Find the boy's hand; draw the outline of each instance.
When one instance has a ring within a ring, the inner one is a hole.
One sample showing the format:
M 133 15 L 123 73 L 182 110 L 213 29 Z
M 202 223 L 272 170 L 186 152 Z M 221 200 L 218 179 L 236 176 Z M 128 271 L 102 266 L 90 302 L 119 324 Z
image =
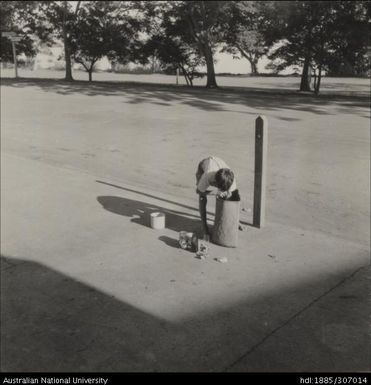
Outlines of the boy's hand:
M 218 198 L 223 199 L 228 199 L 232 195 L 230 191 L 218 191 L 217 196 Z

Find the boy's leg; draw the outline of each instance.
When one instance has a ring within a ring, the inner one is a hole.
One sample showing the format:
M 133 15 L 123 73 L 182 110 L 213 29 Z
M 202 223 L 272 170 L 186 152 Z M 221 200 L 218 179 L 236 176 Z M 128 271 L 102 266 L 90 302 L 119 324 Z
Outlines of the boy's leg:
M 199 195 L 199 210 L 201 221 L 201 228 L 202 236 L 204 240 L 209 240 L 210 235 L 209 230 L 207 224 L 207 196 L 208 192 L 201 193 L 197 188 L 197 192 Z M 203 159 L 198 165 L 196 172 L 196 183 L 197 187 L 201 178 L 205 171 L 205 165 L 207 161 L 207 159 Z

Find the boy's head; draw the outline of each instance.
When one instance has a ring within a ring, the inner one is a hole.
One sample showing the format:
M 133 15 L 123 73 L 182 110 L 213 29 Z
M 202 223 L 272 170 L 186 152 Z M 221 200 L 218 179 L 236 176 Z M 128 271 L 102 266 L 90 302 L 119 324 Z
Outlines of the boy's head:
M 215 183 L 217 188 L 222 191 L 228 191 L 229 189 L 232 185 L 234 180 L 234 176 L 233 172 L 229 169 L 225 168 L 221 168 L 216 172 L 215 177 Z

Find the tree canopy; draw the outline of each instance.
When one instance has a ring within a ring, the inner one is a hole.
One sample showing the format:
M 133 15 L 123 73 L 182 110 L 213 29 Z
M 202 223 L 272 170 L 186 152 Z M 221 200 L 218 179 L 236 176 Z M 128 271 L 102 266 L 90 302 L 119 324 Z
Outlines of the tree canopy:
M 17 53 L 32 57 L 37 53 L 36 40 L 32 33 L 30 25 L 32 18 L 32 14 L 37 5 L 35 1 L 0 1 L 0 28 L 1 32 L 14 32 L 22 38 L 17 44 Z M 1 35 L 1 44 L 0 57 L 3 62 L 13 61 L 13 56 L 12 47 L 10 39 Z
M 357 64 L 365 60 L 363 56 L 367 49 L 368 29 L 367 11 L 365 1 L 282 1 L 275 4 L 275 15 L 272 19 L 273 23 L 269 32 L 271 36 L 276 32 L 276 41 L 280 41 L 280 45 L 268 56 L 277 62 L 276 67 L 278 71 L 292 65 L 301 65 L 303 69 L 300 90 L 305 91 L 310 90 L 309 77 L 310 68 L 318 69 L 319 80 L 323 69 L 330 71 L 346 61 L 355 69 Z M 320 90 L 318 83 L 316 91 Z
M 95 63 L 103 56 L 116 63 L 160 61 L 163 71 L 174 71 L 179 67 L 190 86 L 199 67 L 206 67 L 207 76 L 206 87 L 217 87 L 215 71 L 215 53 L 221 50 L 239 58 L 245 57 L 250 62 L 253 74 L 257 73 L 259 59 L 266 54 L 272 61 L 271 67 L 278 72 L 290 66 L 300 66 L 302 70 L 300 90 L 311 91 L 310 72 L 316 75 L 314 89 L 318 94 L 322 72 L 333 75 L 364 75 L 369 69 L 368 51 L 369 47 L 368 36 L 370 3 L 363 1 L 155 1 L 143 1 L 1 1 L 0 26 L 2 32 L 13 31 L 23 37 L 17 45 L 18 52 L 33 57 L 37 52 L 37 45 L 42 42 L 50 45 L 57 41 L 63 42 L 66 67 L 66 80 L 72 80 L 72 61 L 79 63 L 87 70 L 91 81 Z M 1 40 L 1 61 L 12 61 L 11 41 L 2 35 Z
M 139 26 L 133 17 L 129 15 L 129 9 L 120 2 L 117 3 L 109 1 L 89 1 L 82 4 L 77 16 L 75 23 L 71 26 L 71 53 L 74 61 L 81 64 L 89 74 L 89 79 L 91 82 L 94 66 L 98 60 L 105 56 L 112 60 L 114 60 L 124 63 L 133 58 L 132 53 L 134 48 L 134 42 Z
M 256 76 L 258 72 L 257 64 L 260 58 L 268 53 L 271 44 L 269 39 L 266 39 L 265 30 L 267 19 L 267 14 L 266 10 L 267 6 L 266 2 L 241 1 L 239 2 L 232 2 L 229 6 L 229 12 L 231 12 L 231 19 L 232 23 L 224 29 L 223 47 L 222 52 L 227 52 L 233 55 L 234 58 L 246 58 L 249 62 L 251 66 L 251 73 Z

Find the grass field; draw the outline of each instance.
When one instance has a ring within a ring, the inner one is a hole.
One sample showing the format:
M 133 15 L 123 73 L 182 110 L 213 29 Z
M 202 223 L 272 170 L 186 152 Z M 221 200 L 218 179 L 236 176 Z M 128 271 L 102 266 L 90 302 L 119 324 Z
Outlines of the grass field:
M 251 209 L 253 197 L 254 127 L 256 117 L 262 113 L 269 121 L 269 143 L 267 193 L 267 220 L 283 223 L 301 228 L 315 229 L 357 241 L 368 243 L 369 234 L 370 158 L 369 105 L 365 95 L 369 90 L 368 81 L 363 79 L 324 79 L 323 89 L 339 95 L 314 97 L 295 92 L 299 78 L 220 78 L 219 85 L 228 80 L 228 86 L 242 86 L 248 84 L 247 88 L 225 88 L 210 91 L 199 87 L 192 89 L 153 82 L 170 83 L 174 81 L 172 77 L 96 74 L 94 78 L 108 82 L 77 82 L 70 84 L 51 79 L 2 79 L 1 92 L 1 122 L 2 150 L 26 158 L 63 167 L 72 167 L 106 180 L 119 181 L 173 195 L 179 199 L 193 199 L 197 206 L 194 175 L 198 161 L 211 154 L 223 158 L 235 171 L 247 213 Z M 75 79 L 84 78 L 87 74 L 75 73 Z M 120 78 L 128 82 L 112 82 Z M 49 73 L 49 78 L 57 77 L 54 73 Z M 58 72 L 60 78 L 64 72 Z

